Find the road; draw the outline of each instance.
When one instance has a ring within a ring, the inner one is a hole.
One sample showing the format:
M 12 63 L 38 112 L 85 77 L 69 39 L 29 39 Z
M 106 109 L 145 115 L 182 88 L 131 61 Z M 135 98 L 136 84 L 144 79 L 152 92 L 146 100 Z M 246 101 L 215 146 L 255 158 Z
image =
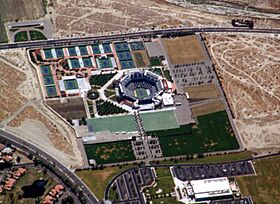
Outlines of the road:
M 253 29 L 232 27 L 232 28 L 225 27 L 225 28 L 221 27 L 217 28 L 213 27 L 198 28 L 188 27 L 181 27 L 177 28 L 161 29 L 155 30 L 151 30 L 134 32 L 118 34 L 110 34 L 102 36 L 98 36 L 82 37 L 77 38 L 55 39 L 38 41 L 28 42 L 15 43 L 5 44 L 0 44 L 0 49 L 27 48 L 49 47 L 58 46 L 64 46 L 84 44 L 90 44 L 95 41 L 102 40 L 108 40 L 132 38 L 138 38 L 142 36 L 160 35 L 169 34 L 178 34 L 186 32 L 207 33 L 216 33 L 214 32 L 223 33 L 231 32 L 250 33 L 276 34 L 280 34 L 280 29 L 257 28 Z
M 23 149 L 26 150 L 40 160 L 54 166 L 57 171 L 56 173 L 67 177 L 69 181 L 77 186 L 80 191 L 81 189 L 84 195 L 87 199 L 87 203 L 92 204 L 98 204 L 99 202 L 97 198 L 92 193 L 84 183 L 70 170 L 61 163 L 54 158 L 49 155 L 41 150 L 37 147 L 13 134 L 9 133 L 4 130 L 0 129 L 0 139 L 2 139 L 15 146 Z

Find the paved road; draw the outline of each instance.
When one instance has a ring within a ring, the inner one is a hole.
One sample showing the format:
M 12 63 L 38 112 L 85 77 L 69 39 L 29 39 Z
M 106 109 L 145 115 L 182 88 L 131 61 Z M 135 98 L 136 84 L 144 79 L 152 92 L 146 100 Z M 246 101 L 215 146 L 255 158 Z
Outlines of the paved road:
M 61 175 L 65 176 L 74 184 L 81 190 L 87 199 L 87 203 L 92 204 L 98 204 L 99 202 L 97 199 L 82 181 L 71 171 L 61 163 L 54 158 L 49 155 L 41 150 L 37 147 L 30 143 L 20 138 L 13 134 L 7 132 L 1 129 L 0 130 L 0 139 L 3 139 L 9 143 L 15 146 L 23 149 L 27 149 L 29 153 L 31 153 L 41 160 L 53 166 L 54 166 L 57 171 L 58 174 Z
M 253 29 L 243 28 L 221 28 L 223 27 L 218 28 L 212 27 L 202 28 L 181 27 L 177 28 L 171 28 L 167 29 L 151 30 L 134 32 L 118 34 L 112 34 L 101 36 L 82 37 L 76 38 L 57 39 L 53 40 L 47 40 L 28 42 L 15 43 L 5 44 L 0 44 L 0 49 L 25 48 L 49 47 L 56 46 L 63 46 L 76 45 L 88 43 L 89 44 L 99 40 L 108 40 L 132 38 L 137 38 L 143 36 L 159 35 L 170 34 L 178 34 L 186 32 L 207 33 L 216 32 L 223 33 L 230 32 L 253 33 L 276 34 L 280 34 L 280 29 L 257 28 Z

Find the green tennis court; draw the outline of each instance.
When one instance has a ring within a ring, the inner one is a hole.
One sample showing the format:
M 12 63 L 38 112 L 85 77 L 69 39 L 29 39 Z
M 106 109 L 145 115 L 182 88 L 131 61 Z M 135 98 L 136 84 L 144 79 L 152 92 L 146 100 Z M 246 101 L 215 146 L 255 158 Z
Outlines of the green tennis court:
M 141 117 L 143 121 L 145 130 L 147 131 L 162 130 L 169 129 L 178 128 L 179 126 L 176 119 L 175 114 L 173 110 L 169 110 L 167 111 L 158 111 L 154 112 L 140 113 Z
M 134 91 L 134 96 L 138 98 L 143 99 L 149 96 L 149 93 L 147 89 L 143 88 L 136 88 Z
M 67 79 L 69 80 L 65 80 L 63 81 L 65 86 L 65 89 L 68 90 L 78 89 L 78 87 L 79 89 L 78 84 L 76 79 Z
M 118 132 L 124 131 L 128 132 L 132 132 L 136 131 L 136 128 L 133 115 L 125 115 L 123 116 L 117 116 L 102 118 L 97 118 L 89 119 L 87 120 L 87 124 L 89 131 L 99 132 L 102 131 Z

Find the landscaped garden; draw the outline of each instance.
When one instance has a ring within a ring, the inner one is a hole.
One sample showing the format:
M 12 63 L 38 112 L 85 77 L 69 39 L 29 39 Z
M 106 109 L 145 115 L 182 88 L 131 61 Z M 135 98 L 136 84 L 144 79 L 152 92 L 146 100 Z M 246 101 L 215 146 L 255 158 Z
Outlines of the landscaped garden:
M 116 73 L 111 73 L 109 74 L 104 74 L 96 75 L 92 75 L 90 78 L 90 84 L 93 86 L 99 86 L 101 87 L 105 85 L 110 79 L 114 77 Z
M 127 111 L 117 106 L 110 102 L 101 100 L 102 99 L 100 99 L 96 101 L 96 107 L 99 115 L 101 116 L 106 115 L 110 115 L 123 113 L 127 113 Z

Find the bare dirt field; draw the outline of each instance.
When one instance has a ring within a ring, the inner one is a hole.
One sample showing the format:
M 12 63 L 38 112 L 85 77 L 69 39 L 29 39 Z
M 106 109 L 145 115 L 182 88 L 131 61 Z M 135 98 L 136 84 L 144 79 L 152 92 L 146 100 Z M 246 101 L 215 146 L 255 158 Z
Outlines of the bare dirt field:
M 259 35 L 230 35 L 209 34 L 205 35 L 207 41 L 207 45 L 211 54 L 219 77 L 233 113 L 237 127 L 245 145 L 248 149 L 265 148 L 280 148 L 280 116 L 279 112 L 280 106 L 280 88 L 279 84 L 280 74 L 279 70 L 280 66 L 280 41 L 279 37 Z
M 79 119 L 86 117 L 86 113 L 84 105 L 83 99 L 79 97 L 80 98 L 70 98 L 66 101 L 63 103 L 60 102 L 60 99 L 51 100 L 47 100 L 46 102 L 47 104 L 64 118 L 68 120 Z
M 131 52 L 133 53 L 134 60 L 136 63 L 137 67 L 148 67 L 150 64 L 149 58 L 146 51 L 145 50 L 143 51 L 135 51 Z
M 219 99 L 220 97 L 219 91 L 218 90 L 215 84 L 204 84 L 202 85 L 196 86 L 192 86 L 186 87 L 185 86 L 184 91 L 188 93 L 190 99 Z
M 225 108 L 224 104 L 220 101 L 214 101 L 212 102 L 211 102 L 204 104 L 193 107 L 191 107 L 191 110 L 194 116 L 200 116 L 221 111 L 225 110 Z
M 44 11 L 43 0 L 0 0 L 0 11 L 2 19 L 5 21 L 25 20 L 36 19 L 44 16 L 45 12 Z
M 123 31 L 141 28 L 176 26 L 182 25 L 185 26 L 231 26 L 231 18 L 240 18 L 244 14 L 227 15 L 219 15 L 197 9 L 189 8 L 185 8 L 172 4 L 168 3 L 163 0 L 121 0 L 82 0 L 78 1 L 68 0 L 52 0 L 52 7 L 49 7 L 48 12 L 54 23 L 54 27 L 57 33 L 55 37 L 62 37 L 74 35 L 79 35 L 117 31 Z M 272 26 L 279 27 L 279 17 L 272 15 L 271 16 L 267 15 L 266 18 L 259 18 L 259 14 L 253 14 L 249 16 L 255 16 L 256 26 L 263 27 Z
M 182 37 L 178 38 L 164 39 L 162 41 L 172 64 L 183 64 L 202 61 L 206 60 L 206 57 L 199 41 L 198 37 L 195 35 L 191 35 L 189 36 Z
M 81 162 L 79 152 L 75 148 L 75 144 L 71 139 L 74 134 L 74 130 L 67 129 L 60 125 L 59 122 L 52 119 L 43 114 L 40 110 L 32 106 L 28 106 L 18 115 L 12 120 L 8 124 L 7 129 L 10 131 L 15 133 L 37 145 L 44 150 L 48 152 L 53 151 L 56 155 L 56 159 L 61 160 L 64 164 L 73 165 L 80 165 Z M 75 159 L 75 161 L 71 161 L 71 159 Z
M 13 113 L 21 106 L 27 101 L 27 99 L 19 93 L 18 88 L 25 80 L 26 78 L 25 74 L 14 69 L 6 63 L 0 60 L 0 108 L 0 122 L 2 122 L 5 118 L 9 117 Z

